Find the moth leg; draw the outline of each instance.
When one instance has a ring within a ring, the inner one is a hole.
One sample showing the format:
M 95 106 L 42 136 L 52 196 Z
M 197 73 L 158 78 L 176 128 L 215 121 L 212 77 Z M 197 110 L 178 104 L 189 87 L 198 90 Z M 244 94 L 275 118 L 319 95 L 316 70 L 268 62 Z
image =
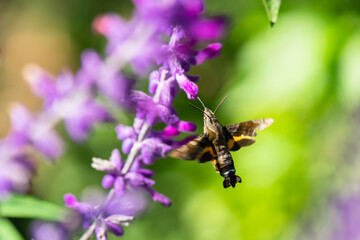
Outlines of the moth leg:
M 217 159 L 212 159 L 211 161 L 213 166 L 217 173 L 219 173 L 219 171 Z

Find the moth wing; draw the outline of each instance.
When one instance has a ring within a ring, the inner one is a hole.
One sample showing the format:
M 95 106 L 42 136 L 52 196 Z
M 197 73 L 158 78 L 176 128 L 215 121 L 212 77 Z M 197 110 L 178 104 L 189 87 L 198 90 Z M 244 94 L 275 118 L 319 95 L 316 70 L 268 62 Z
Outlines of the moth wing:
M 255 141 L 255 136 L 257 135 L 256 131 L 258 130 L 262 130 L 266 128 L 271 125 L 274 121 L 273 119 L 257 119 L 259 120 L 255 120 L 229 125 L 225 127 L 227 131 L 224 131 L 228 133 L 226 133 L 227 143 L 229 150 L 235 151 L 239 149 L 240 149 L 240 147 L 248 146 L 254 143 Z
M 210 141 L 206 135 L 202 134 L 193 140 L 173 151 L 168 155 L 172 157 L 186 160 L 197 160 L 202 163 L 213 159 L 217 157 L 214 151 L 213 145 Z

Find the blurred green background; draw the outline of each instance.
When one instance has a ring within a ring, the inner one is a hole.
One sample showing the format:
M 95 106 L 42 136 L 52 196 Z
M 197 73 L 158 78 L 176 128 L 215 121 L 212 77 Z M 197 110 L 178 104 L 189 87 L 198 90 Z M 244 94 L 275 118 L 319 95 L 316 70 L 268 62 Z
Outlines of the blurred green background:
M 167 209 L 156 203 L 151 203 L 148 211 L 126 229 L 123 239 L 195 239 L 199 240 L 232 239 L 268 240 L 273 239 L 329 239 L 336 227 L 336 200 L 359 195 L 360 119 L 360 1 L 309 1 L 303 0 L 283 1 L 277 25 L 271 29 L 261 0 L 253 1 L 249 0 L 223 1 L 212 0 L 205 2 L 209 15 L 227 14 L 232 18 L 228 33 L 223 42 L 223 51 L 220 57 L 192 69 L 191 73 L 202 76 L 199 83 L 200 97 L 213 110 L 224 95 L 229 96 L 217 113 L 218 120 L 224 125 L 265 117 L 274 118 L 275 122 L 270 128 L 258 133 L 257 143 L 233 154 L 238 175 L 242 176 L 243 182 L 233 189 L 222 189 L 222 179 L 214 170 L 210 163 L 203 164 L 172 159 L 160 159 L 150 168 L 156 171 L 156 189 L 173 200 L 173 206 Z M 91 31 L 91 22 L 98 13 L 116 12 L 128 18 L 131 14 L 132 6 L 130 1 L 66 0 L 62 1 L 38 0 L 29 1 L 11 0 L 1 0 L 0 5 L 0 122 L 0 133 L 4 137 L 9 127 L 9 120 L 6 110 L 11 102 L 18 100 L 34 111 L 41 106 L 41 101 L 33 96 L 21 76 L 21 69 L 26 63 L 36 62 L 56 75 L 64 66 L 76 70 L 79 65 L 79 55 L 85 48 L 94 48 L 102 54 L 106 40 Z M 40 198 L 63 204 L 62 195 L 69 192 L 79 196 L 84 188 L 95 185 L 100 186 L 102 174 L 93 170 L 90 166 L 92 156 L 107 158 L 114 147 L 121 148 L 111 124 L 97 127 L 89 141 L 83 144 L 68 143 L 68 152 L 54 165 L 42 162 L 33 184 L 32 194 Z M 187 105 L 189 101 L 183 93 L 177 97 L 175 104 L 180 118 L 198 123 L 198 133 L 202 132 L 202 115 Z M 23 234 L 27 234 L 27 221 L 15 220 Z M 120 120 L 124 124 L 132 124 L 130 116 Z

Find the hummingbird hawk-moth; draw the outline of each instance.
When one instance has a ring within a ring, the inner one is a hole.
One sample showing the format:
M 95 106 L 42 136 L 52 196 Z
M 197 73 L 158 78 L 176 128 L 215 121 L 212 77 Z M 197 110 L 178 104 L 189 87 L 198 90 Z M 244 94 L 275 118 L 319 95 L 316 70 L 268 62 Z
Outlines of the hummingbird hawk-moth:
M 235 174 L 234 163 L 230 151 L 236 151 L 243 147 L 251 145 L 255 142 L 256 130 L 262 130 L 273 124 L 273 119 L 262 119 L 243 122 L 225 126 L 222 126 L 215 116 L 215 113 L 226 97 L 226 95 L 213 112 L 210 109 L 206 108 L 202 101 L 198 98 L 205 110 L 203 110 L 191 104 L 190 105 L 195 108 L 204 113 L 204 133 L 200 135 L 191 141 L 170 153 L 170 157 L 186 160 L 197 160 L 201 163 L 211 161 L 215 169 L 224 179 L 223 184 L 224 188 L 228 188 L 230 186 L 235 187 L 236 183 L 241 182 L 241 178 Z

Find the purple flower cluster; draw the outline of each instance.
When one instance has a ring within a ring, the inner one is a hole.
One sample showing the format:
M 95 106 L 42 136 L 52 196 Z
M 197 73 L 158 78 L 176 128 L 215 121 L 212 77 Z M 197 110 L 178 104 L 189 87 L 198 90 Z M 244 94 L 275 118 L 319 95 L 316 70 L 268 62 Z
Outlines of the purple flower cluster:
M 83 196 L 83 202 L 78 201 L 72 194 L 67 194 L 63 197 L 67 206 L 76 210 L 81 216 L 83 227 L 89 230 L 82 237 L 90 237 L 94 231 L 95 232 L 97 239 L 107 239 L 107 232 L 111 232 L 116 236 L 121 236 L 124 231 L 122 227 L 127 226 L 133 221 L 135 215 L 140 214 L 146 207 L 146 202 L 143 195 L 140 192 L 128 191 L 120 197 L 115 197 L 115 191 L 111 190 L 106 196 L 103 192 L 92 189 Z M 72 216 L 73 219 L 77 219 L 76 216 Z
M 115 148 L 108 160 L 93 157 L 92 168 L 106 173 L 101 184 L 105 189 L 109 189 L 107 196 L 100 201 L 89 203 L 91 199 L 79 201 L 71 194 L 65 194 L 64 199 L 67 206 L 76 210 L 81 217 L 83 227 L 87 229 L 81 239 L 88 239 L 94 231 L 98 239 L 107 239 L 107 231 L 119 236 L 123 234 L 122 227 L 131 223 L 136 214 L 142 211 L 144 207 L 143 193 L 147 193 L 154 200 L 166 206 L 172 205 L 170 199 L 154 190 L 154 172 L 145 168 L 159 158 L 165 158 L 168 152 L 192 138 L 192 136 L 178 142 L 172 138 L 183 132 L 192 132 L 197 129 L 194 123 L 180 120 L 173 106 L 174 97 L 183 89 L 189 99 L 194 99 L 198 96 L 197 76 L 188 75 L 191 66 L 201 64 L 206 60 L 218 56 L 221 49 L 221 43 L 211 43 L 201 50 L 197 50 L 198 45 L 216 40 L 224 35 L 226 22 L 224 18 L 203 18 L 203 5 L 202 0 L 134 0 L 135 9 L 131 20 L 126 20 L 115 14 L 102 15 L 94 20 L 93 29 L 107 38 L 106 56 L 103 58 L 93 50 L 86 50 L 81 56 L 81 68 L 75 73 L 65 71 L 55 77 L 33 64 L 26 67 L 23 74 L 35 94 L 43 99 L 44 103 L 42 110 L 34 114 L 29 113 L 24 107 L 18 105 L 14 107 L 11 115 L 12 121 L 12 129 L 8 137 L 0 143 L 0 192 L 16 192 L 25 193 L 28 189 L 32 174 L 36 170 L 28 152 L 37 152 L 51 160 L 56 160 L 62 153 L 64 148 L 61 138 L 53 128 L 62 120 L 70 137 L 77 142 L 86 140 L 95 124 L 107 122 L 115 122 L 115 118 L 109 109 L 121 107 L 137 112 L 132 126 L 116 125 L 117 138 L 122 142 L 122 153 L 127 156 L 123 162 L 119 150 Z M 143 78 L 148 76 L 149 82 L 148 94 L 134 89 L 135 80 L 128 77 L 124 70 L 124 66 L 131 66 L 133 78 Z M 9 168 L 19 172 L 15 177 L 1 170 Z M 153 130 L 152 127 L 159 123 L 166 124 L 162 130 Z M 134 193 L 139 194 L 135 199 L 127 197 Z
M 118 139 L 122 141 L 122 152 L 128 156 L 123 163 L 119 149 L 114 149 L 109 160 L 93 158 L 92 167 L 100 171 L 106 172 L 102 182 L 103 187 L 110 190 L 110 199 L 120 199 L 130 191 L 135 192 L 142 191 L 146 192 L 156 201 L 166 206 L 170 206 L 170 199 L 154 190 L 153 186 L 155 182 L 151 178 L 154 172 L 143 167 L 150 164 L 159 158 L 164 158 L 170 150 L 188 141 L 191 137 L 181 141 L 176 141 L 171 138 L 183 132 L 192 132 L 196 130 L 196 125 L 179 119 L 172 105 L 175 97 L 180 90 L 184 90 L 189 99 L 196 99 L 198 92 L 198 88 L 195 82 L 200 78 L 187 75 L 191 65 L 202 64 L 205 60 L 215 57 L 219 54 L 221 47 L 219 43 L 210 44 L 204 49 L 199 51 L 195 49 L 198 42 L 205 40 L 214 40 L 220 37 L 224 31 L 224 20 L 219 18 L 203 20 L 201 16 L 203 6 L 201 1 L 174 1 L 164 4 L 159 1 L 135 1 L 136 9 L 132 20 L 126 21 L 114 14 L 99 16 L 94 22 L 94 29 L 108 37 L 107 52 L 108 56 L 107 63 L 112 66 L 115 62 L 118 67 L 122 66 L 125 56 L 132 67 L 135 74 L 142 76 L 147 68 L 155 64 L 160 67 L 149 74 L 149 94 L 139 91 L 132 90 L 128 98 L 136 112 L 136 117 L 132 126 L 125 126 L 119 123 L 116 129 Z M 118 231 L 105 220 L 92 218 L 93 228 L 85 224 L 88 229 L 87 233 L 95 231 L 98 238 L 106 236 L 106 231 L 110 231 L 116 235 L 122 234 L 122 230 Z M 78 210 L 87 221 L 94 210 L 90 208 L 81 209 L 72 204 L 73 196 L 68 195 L 64 198 L 68 205 Z M 157 131 L 150 129 L 154 125 L 161 122 L 166 125 L 163 130 Z M 107 208 L 106 204 L 101 204 L 96 208 Z M 168 36 L 168 43 L 163 41 Z M 118 215 L 124 214 L 119 210 Z

